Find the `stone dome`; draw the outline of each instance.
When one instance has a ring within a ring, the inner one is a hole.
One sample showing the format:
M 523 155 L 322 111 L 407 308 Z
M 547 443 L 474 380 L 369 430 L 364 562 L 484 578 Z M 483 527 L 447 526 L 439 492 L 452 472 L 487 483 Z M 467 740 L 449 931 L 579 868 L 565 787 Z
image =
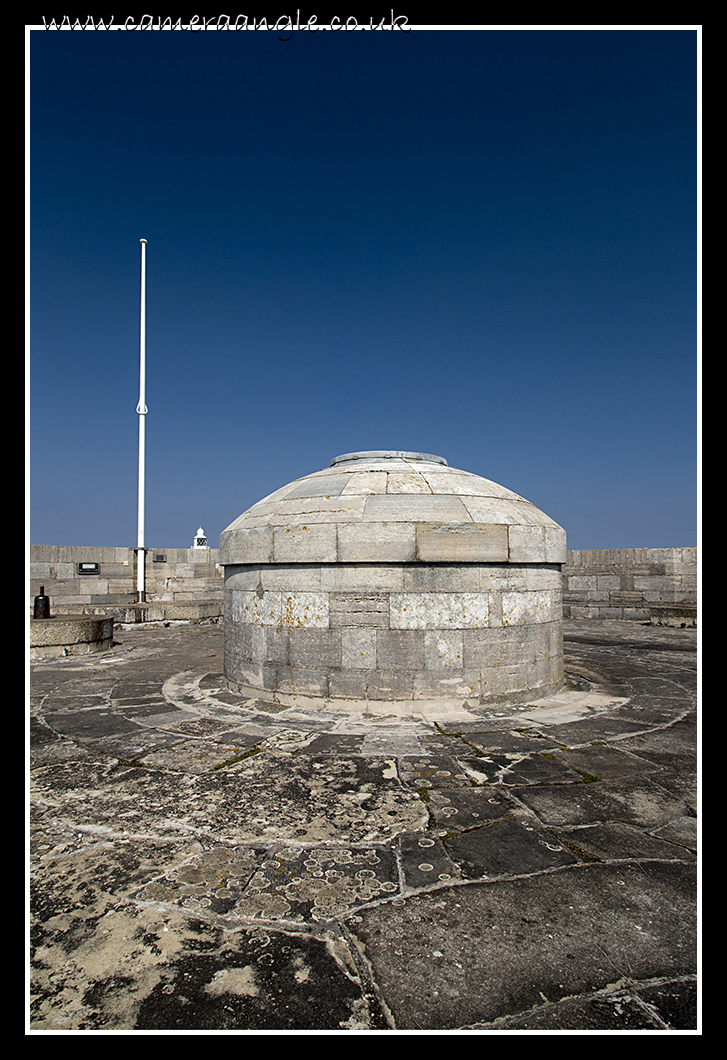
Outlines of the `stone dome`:
M 565 532 L 556 522 L 518 494 L 483 477 L 448 466 L 446 459 L 429 454 L 393 451 L 368 451 L 337 456 L 329 467 L 297 479 L 254 504 L 229 526 L 220 537 L 221 563 L 330 562 L 528 562 L 565 563 Z
M 329 466 L 282 487 L 244 512 L 220 536 L 220 562 L 225 568 L 225 679 L 230 688 L 264 700 L 358 705 L 365 711 L 374 700 L 384 700 L 393 710 L 452 710 L 452 704 L 518 703 L 551 694 L 563 685 L 561 564 L 565 561 L 565 532 L 552 519 L 516 493 L 479 476 L 450 467 L 441 456 L 398 451 L 370 451 L 337 456 Z

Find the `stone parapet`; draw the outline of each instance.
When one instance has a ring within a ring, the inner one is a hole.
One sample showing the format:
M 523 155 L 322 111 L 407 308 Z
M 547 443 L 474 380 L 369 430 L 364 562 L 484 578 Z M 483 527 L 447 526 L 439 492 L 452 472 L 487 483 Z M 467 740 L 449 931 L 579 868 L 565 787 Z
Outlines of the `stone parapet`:
M 482 533 L 473 523 L 457 535 L 451 527 L 443 534 L 435 524 L 392 523 L 366 524 L 336 524 L 335 561 L 324 566 L 319 563 L 272 563 L 272 527 L 249 530 L 245 539 L 252 547 L 240 549 L 242 555 L 255 555 L 264 588 L 347 591 L 355 588 L 387 592 L 428 592 L 435 583 L 438 591 L 461 592 L 472 586 L 470 564 L 475 560 L 474 544 L 491 547 L 489 555 L 503 587 L 507 585 L 508 565 L 517 566 L 510 554 L 510 528 L 502 524 Z M 674 606 L 697 607 L 697 548 L 569 550 L 562 565 L 564 618 L 651 620 L 655 608 Z M 30 546 L 30 607 L 42 584 L 55 612 L 92 613 L 97 608 L 120 609 L 136 603 L 136 551 L 128 548 L 65 546 Z M 149 549 L 147 555 L 147 602 L 168 604 L 206 602 L 222 603 L 224 582 L 219 549 Z M 508 534 L 507 565 L 495 566 L 496 544 L 503 541 L 503 533 Z M 98 562 L 99 574 L 79 575 L 78 563 Z M 537 589 L 536 581 L 543 566 L 533 565 L 528 588 Z M 154 556 L 165 556 L 165 562 L 154 562 Z M 374 556 L 387 556 L 387 560 L 374 562 Z M 264 538 L 270 547 L 257 549 Z
M 81 546 L 43 546 L 31 545 L 29 558 L 30 586 L 30 604 L 42 585 L 51 601 L 51 609 L 70 608 L 78 612 L 96 605 L 121 606 L 137 602 L 136 579 L 136 548 Z M 177 549 L 147 548 L 145 566 L 146 600 L 150 602 L 185 603 L 204 601 L 222 601 L 223 581 L 218 549 Z M 84 573 L 90 566 L 91 573 Z
M 578 550 L 568 551 L 562 571 L 564 617 L 576 619 L 588 618 L 599 619 L 610 618 L 649 622 L 653 608 L 674 605 L 684 605 L 697 608 L 697 548 L 684 547 L 668 549 L 646 549 Z

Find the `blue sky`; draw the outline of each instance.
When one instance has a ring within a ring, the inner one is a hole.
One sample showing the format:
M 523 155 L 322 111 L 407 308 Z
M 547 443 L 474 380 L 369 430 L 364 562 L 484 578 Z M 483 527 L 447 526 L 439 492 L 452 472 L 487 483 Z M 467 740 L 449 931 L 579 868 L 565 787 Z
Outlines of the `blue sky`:
M 247 507 L 291 480 L 326 466 L 340 453 L 366 449 L 424 450 L 517 491 L 566 527 L 569 549 L 697 545 L 698 421 L 698 31 L 639 29 L 297 33 L 282 41 L 276 33 L 29 32 L 29 542 L 36 544 L 132 546 L 136 543 L 140 238 L 147 238 L 146 545 L 188 548 L 199 523 L 211 542 Z

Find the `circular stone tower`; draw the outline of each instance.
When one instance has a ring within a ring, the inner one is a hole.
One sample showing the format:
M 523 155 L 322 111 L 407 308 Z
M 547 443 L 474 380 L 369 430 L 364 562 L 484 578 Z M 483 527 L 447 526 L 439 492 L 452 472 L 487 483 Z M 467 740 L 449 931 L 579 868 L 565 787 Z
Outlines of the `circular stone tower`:
M 340 455 L 326 468 L 294 481 L 250 507 L 221 534 L 220 562 L 225 568 L 224 617 L 225 677 L 230 689 L 264 699 L 310 698 L 315 703 L 386 701 L 394 711 L 453 704 L 519 703 L 554 693 L 563 685 L 561 565 L 566 560 L 566 533 L 553 520 L 514 492 L 476 475 L 449 467 L 443 458 L 423 453 L 376 451 Z

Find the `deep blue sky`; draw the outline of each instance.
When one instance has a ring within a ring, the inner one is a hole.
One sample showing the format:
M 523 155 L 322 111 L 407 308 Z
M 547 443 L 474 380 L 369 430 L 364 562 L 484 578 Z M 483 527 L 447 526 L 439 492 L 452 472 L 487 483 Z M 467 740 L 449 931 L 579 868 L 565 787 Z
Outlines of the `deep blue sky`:
M 326 466 L 338 454 L 367 448 L 428 451 L 523 494 L 567 529 L 569 548 L 671 547 L 697 544 L 698 83 L 696 30 L 305 32 L 283 42 L 273 33 L 30 32 L 29 155 L 29 539 L 32 544 L 131 545 L 136 544 L 140 238 L 147 238 L 147 546 L 188 547 L 200 522 L 214 547 L 221 531 L 251 504 L 293 479 Z

